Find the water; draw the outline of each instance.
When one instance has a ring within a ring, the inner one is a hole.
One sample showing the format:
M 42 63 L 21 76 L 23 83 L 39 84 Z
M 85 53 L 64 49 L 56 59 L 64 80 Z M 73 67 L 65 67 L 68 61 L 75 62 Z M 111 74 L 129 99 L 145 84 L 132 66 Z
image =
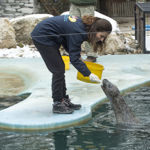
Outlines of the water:
M 65 130 L 57 131 L 55 132 L 49 131 L 41 133 L 18 133 L 12 132 L 0 131 L 0 150 L 150 150 L 150 121 L 149 117 L 150 113 L 150 87 L 143 87 L 133 92 L 128 94 L 124 98 L 126 102 L 139 119 L 144 123 L 140 126 L 126 126 L 116 125 L 115 117 L 113 111 L 110 106 L 110 103 L 108 102 L 103 103 L 100 108 L 99 108 L 93 112 L 93 116 L 89 123 L 85 125 L 78 127 L 71 127 Z
M 31 93 L 27 93 L 17 96 L 12 96 L 0 95 L 0 110 L 2 110 L 9 107 L 22 101 L 28 97 L 28 95 L 29 97 Z M 12 92 L 11 89 L 10 91 Z

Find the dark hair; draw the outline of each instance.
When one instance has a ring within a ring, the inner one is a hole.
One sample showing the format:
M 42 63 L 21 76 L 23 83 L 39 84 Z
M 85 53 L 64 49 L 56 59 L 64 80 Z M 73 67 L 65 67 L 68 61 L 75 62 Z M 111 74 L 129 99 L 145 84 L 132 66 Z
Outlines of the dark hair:
M 100 18 L 87 15 L 85 15 L 82 17 L 83 23 L 84 24 L 86 25 L 86 29 L 88 33 L 88 39 L 87 41 L 94 46 L 93 47 L 93 48 L 95 52 L 96 52 L 99 47 L 103 47 L 102 46 L 105 41 L 105 39 L 102 43 L 102 41 L 98 41 L 97 43 L 96 38 L 96 32 L 107 32 L 108 34 L 111 33 L 112 29 L 112 25 L 111 24 L 108 20 Z

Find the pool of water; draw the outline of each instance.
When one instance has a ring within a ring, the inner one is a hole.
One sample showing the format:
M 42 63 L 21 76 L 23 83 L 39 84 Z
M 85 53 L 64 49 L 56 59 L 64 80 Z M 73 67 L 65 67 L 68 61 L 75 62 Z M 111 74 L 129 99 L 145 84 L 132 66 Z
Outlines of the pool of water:
M 82 126 L 78 127 L 71 127 L 67 129 L 53 132 L 52 131 L 48 131 L 41 133 L 20 133 L 12 132 L 0 131 L 0 150 L 150 150 L 150 125 L 149 127 L 150 121 L 150 87 L 143 87 L 124 96 L 125 101 L 136 115 L 144 124 L 140 126 L 130 126 L 116 125 L 115 116 L 109 102 L 104 102 L 101 107 L 94 111 L 92 119 L 86 124 Z M 2 111 L 2 106 L 1 109 Z

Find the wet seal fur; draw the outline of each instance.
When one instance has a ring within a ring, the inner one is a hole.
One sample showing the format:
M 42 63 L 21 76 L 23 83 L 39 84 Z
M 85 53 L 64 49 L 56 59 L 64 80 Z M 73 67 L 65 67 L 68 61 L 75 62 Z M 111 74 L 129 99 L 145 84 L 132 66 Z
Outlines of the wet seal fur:
M 135 125 L 142 124 L 140 120 L 136 117 L 130 108 L 126 103 L 121 95 L 119 90 L 116 85 L 115 85 L 106 79 L 104 79 L 102 83 L 102 86 L 101 86 L 103 90 L 110 102 L 111 106 L 114 111 L 116 118 L 116 123 L 119 124 L 130 124 Z

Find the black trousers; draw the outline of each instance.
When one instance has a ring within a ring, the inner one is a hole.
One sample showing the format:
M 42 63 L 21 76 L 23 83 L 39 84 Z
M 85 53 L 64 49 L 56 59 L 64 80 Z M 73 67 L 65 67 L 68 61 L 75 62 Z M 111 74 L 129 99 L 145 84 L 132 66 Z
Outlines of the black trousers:
M 66 95 L 66 90 L 65 75 L 65 65 L 63 61 L 60 53 L 59 48 L 55 47 L 56 46 L 51 46 L 45 45 L 38 43 L 37 42 L 33 40 L 34 44 L 40 53 L 48 69 L 52 74 L 52 97 L 54 102 L 57 101 L 62 101 L 62 100 Z

